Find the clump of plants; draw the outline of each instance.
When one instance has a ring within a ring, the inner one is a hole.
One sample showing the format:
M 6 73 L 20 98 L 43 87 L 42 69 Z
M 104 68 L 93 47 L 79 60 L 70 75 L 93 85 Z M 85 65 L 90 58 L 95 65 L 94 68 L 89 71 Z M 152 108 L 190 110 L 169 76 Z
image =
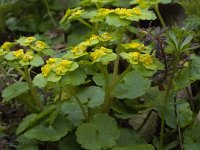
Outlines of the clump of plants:
M 200 57 L 194 54 L 192 50 L 191 44 L 193 37 L 191 33 L 181 29 L 175 28 L 168 31 L 158 28 L 138 29 L 133 24 L 141 20 L 152 20 L 156 19 L 156 15 L 161 19 L 162 26 L 166 26 L 158 9 L 158 3 L 168 3 L 171 1 L 150 1 L 134 0 L 130 2 L 130 8 L 112 7 L 107 7 L 119 1 L 113 0 L 82 0 L 79 7 L 68 9 L 60 22 L 61 26 L 71 33 L 67 40 L 73 39 L 76 41 L 67 45 L 66 51 L 54 51 L 43 41 L 34 36 L 26 37 L 21 37 L 13 42 L 6 41 L 0 48 L 0 60 L 2 65 L 12 68 L 18 72 L 17 81 L 5 88 L 2 92 L 3 102 L 10 103 L 14 100 L 26 106 L 28 114 L 21 122 L 15 131 L 17 144 L 12 145 L 21 150 L 30 148 L 35 149 L 44 145 L 48 145 L 53 149 L 72 149 L 77 150 L 81 149 L 96 150 L 135 150 L 142 149 L 146 150 L 161 149 L 175 149 L 180 147 L 182 149 L 198 149 L 198 136 L 195 132 L 199 129 L 195 114 L 199 110 L 194 106 L 193 97 L 180 97 L 180 92 L 184 89 L 191 95 L 189 88 L 190 84 L 200 79 L 199 73 L 200 67 Z M 161 123 L 157 127 L 159 128 L 157 132 L 153 132 L 150 141 L 139 134 L 140 132 L 151 117 L 152 111 L 155 112 Z M 146 114 L 144 121 L 139 123 L 139 128 L 135 131 L 136 125 L 127 120 L 133 119 L 136 115 Z M 78 35 L 69 29 L 75 24 L 78 28 L 85 29 L 85 35 Z M 5 127 L 2 124 L 2 132 Z M 154 8 L 156 14 L 151 10 Z M 194 134 L 191 139 L 191 134 Z

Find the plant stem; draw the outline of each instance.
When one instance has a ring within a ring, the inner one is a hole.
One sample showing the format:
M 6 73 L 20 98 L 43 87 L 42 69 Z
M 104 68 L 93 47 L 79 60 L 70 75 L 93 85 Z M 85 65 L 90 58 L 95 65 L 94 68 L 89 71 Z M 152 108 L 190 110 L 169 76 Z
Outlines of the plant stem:
M 123 36 L 123 32 L 122 32 L 119 39 L 118 46 L 116 49 L 116 53 L 117 57 L 114 63 L 114 68 L 112 78 L 112 86 L 116 81 L 115 80 L 117 79 L 119 66 L 119 62 L 120 58 L 119 54 L 121 49 L 122 40 Z
M 178 131 L 179 139 L 180 149 L 183 150 L 183 144 L 181 132 L 179 125 L 179 115 L 177 109 L 176 96 L 174 99 L 174 107 L 176 119 L 176 126 Z
M 89 118 L 87 113 L 85 109 L 84 108 L 84 107 L 79 98 L 76 94 L 74 90 L 72 90 L 74 89 L 70 87 L 70 91 L 73 97 L 74 97 L 78 104 L 86 120 L 89 121 Z
M 164 128 L 165 122 L 164 124 L 165 113 L 166 105 L 168 101 L 168 99 L 170 96 L 170 92 L 172 91 L 173 79 L 176 72 L 177 71 L 176 66 L 178 62 L 179 58 L 178 60 L 179 56 L 175 62 L 174 61 L 172 72 L 171 72 L 167 87 L 163 101 L 163 107 L 162 105 L 163 109 L 162 109 L 161 124 L 160 138 L 160 142 L 159 149 L 162 150 L 163 148 L 164 132 Z
M 55 21 L 51 12 L 49 8 L 49 6 L 47 0 L 44 0 L 45 5 L 49 16 L 50 17 L 52 22 L 55 27 L 57 27 L 56 21 Z
M 31 92 L 31 94 L 33 98 L 34 102 L 40 109 L 41 111 L 43 108 L 42 103 L 40 101 L 39 97 L 37 95 L 35 88 L 33 87 L 31 79 L 30 74 L 27 67 L 26 69 L 25 67 L 24 72 L 24 77 L 27 82 Z
M 92 29 L 93 28 L 92 25 L 91 25 L 82 19 L 78 18 L 77 20 L 88 27 Z
M 114 88 L 123 78 L 130 70 L 132 67 L 131 63 L 126 69 L 115 81 L 116 82 L 113 82 L 110 88 L 110 90 L 111 92 Z
M 157 3 L 154 7 L 153 7 L 161 23 L 162 27 L 166 27 L 166 25 L 164 20 L 161 14 L 160 13 L 159 8 Z
M 105 83 L 105 96 L 103 105 L 102 110 L 104 113 L 108 113 L 110 112 L 110 108 L 112 103 L 112 101 L 110 97 L 110 93 L 109 80 L 109 75 L 107 70 L 107 66 L 102 66 L 100 65 L 98 66 L 100 70 L 103 74 Z

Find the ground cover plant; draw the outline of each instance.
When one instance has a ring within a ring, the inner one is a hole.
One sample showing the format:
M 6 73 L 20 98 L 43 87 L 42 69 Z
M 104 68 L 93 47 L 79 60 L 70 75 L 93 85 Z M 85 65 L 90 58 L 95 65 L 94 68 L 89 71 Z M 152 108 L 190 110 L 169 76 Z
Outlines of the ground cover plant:
M 199 150 L 200 144 L 199 135 L 200 131 L 199 116 L 199 94 L 198 81 L 200 77 L 200 58 L 198 51 L 199 45 L 197 28 L 186 28 L 188 23 L 182 27 L 175 26 L 167 27 L 165 20 L 159 10 L 159 5 L 169 5 L 175 3 L 170 0 L 132 0 L 128 1 L 112 0 L 95 0 L 69 1 L 65 12 L 56 18 L 54 13 L 58 10 L 62 11 L 63 7 L 57 9 L 52 12 L 50 8 L 52 1 L 43 0 L 48 18 L 43 29 L 40 21 L 36 22 L 41 26 L 30 31 L 27 27 L 19 28 L 20 21 L 15 26 L 3 26 L 1 31 L 4 35 L 6 30 L 10 30 L 16 34 L 23 31 L 25 35 L 17 36 L 13 39 L 4 41 L 0 48 L 1 96 L 0 105 L 0 149 L 35 150 L 79 150 L 83 149 L 92 150 L 168 150 L 172 149 Z M 161 24 L 157 27 L 153 26 L 154 20 Z M 144 22 L 148 22 L 148 28 L 141 27 Z M 33 5 L 44 5 L 35 0 Z M 179 2 L 184 7 L 189 6 L 185 3 Z M 5 6 L 6 2 L 2 1 L 0 6 Z M 37 11 L 33 11 L 34 15 L 38 17 Z M 51 28 L 51 32 L 43 33 Z M 10 19 L 8 16 L 3 22 Z

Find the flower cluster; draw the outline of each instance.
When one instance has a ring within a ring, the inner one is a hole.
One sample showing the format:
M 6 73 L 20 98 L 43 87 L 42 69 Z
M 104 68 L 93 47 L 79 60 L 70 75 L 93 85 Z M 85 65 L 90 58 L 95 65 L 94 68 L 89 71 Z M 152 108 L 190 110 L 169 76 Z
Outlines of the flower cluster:
M 70 9 L 67 10 L 65 14 L 65 15 L 60 22 L 60 24 L 63 24 L 68 21 L 78 18 L 82 15 L 83 15 L 85 11 L 83 10 L 79 7 L 78 8 Z
M 98 18 L 102 18 L 108 16 L 110 14 L 115 14 L 120 16 L 121 18 L 132 17 L 136 15 L 140 16 L 141 14 L 142 16 L 142 12 L 139 8 L 135 7 L 131 9 L 122 8 L 110 9 L 104 8 L 100 8 L 97 13 L 96 17 Z
M 122 46 L 126 49 L 132 49 L 140 51 L 146 50 L 148 48 L 144 46 L 144 44 L 137 42 L 130 42 L 132 43 L 122 44 Z
M 10 50 L 10 49 L 13 45 L 14 44 L 10 42 L 7 42 L 3 43 L 3 44 L 0 48 L 0 56 L 7 54 Z
M 46 43 L 40 40 L 38 40 L 34 37 L 33 36 L 29 37 L 23 37 L 19 38 L 16 42 L 21 45 L 24 46 L 25 46 L 31 49 L 32 50 L 39 52 L 44 50 L 48 48 L 49 48 L 46 44 Z
M 115 52 L 114 54 L 112 50 L 104 47 L 100 47 L 100 48 L 95 50 L 95 51 L 90 53 L 90 55 L 92 59 L 93 63 L 100 62 L 103 64 L 107 65 L 110 61 L 112 61 L 116 59 L 116 55 Z
M 137 4 L 142 8 L 146 8 L 156 4 L 160 2 L 160 0 L 148 0 L 150 1 L 142 0 L 134 0 L 130 3 L 133 4 Z
M 90 46 L 92 46 L 99 43 L 100 42 L 106 42 L 112 39 L 112 37 L 108 32 L 104 32 L 106 33 L 103 33 L 99 36 L 93 34 L 92 36 L 79 44 L 73 48 L 70 52 L 72 54 L 71 58 L 77 58 L 88 54 L 87 49 Z
M 37 67 L 43 64 L 44 63 L 41 56 L 40 55 L 45 49 L 49 48 L 46 44 L 46 43 L 40 40 L 38 40 L 34 37 L 32 36 L 30 37 L 22 37 L 17 40 L 14 42 L 5 42 L 0 48 L 0 56 L 2 56 L 1 58 L 5 59 L 5 60 L 15 64 L 19 64 L 22 67 L 30 65 Z
M 141 64 L 147 69 L 154 70 L 156 69 L 156 67 L 154 63 L 154 59 L 153 56 L 148 53 L 147 54 L 144 50 L 149 48 L 146 47 L 142 44 L 136 42 L 132 42 L 132 43 L 123 44 L 124 47 L 128 49 L 132 49 L 135 51 L 127 52 L 129 53 L 125 52 L 120 53 L 120 56 L 125 59 L 130 63 L 134 65 Z
M 75 62 L 65 59 L 59 58 L 49 58 L 46 62 L 46 64 L 41 68 L 42 74 L 46 79 L 47 77 L 47 80 L 51 78 L 51 76 L 60 76 L 60 77 L 64 75 L 68 72 L 69 72 L 73 71 L 79 67 L 79 65 Z

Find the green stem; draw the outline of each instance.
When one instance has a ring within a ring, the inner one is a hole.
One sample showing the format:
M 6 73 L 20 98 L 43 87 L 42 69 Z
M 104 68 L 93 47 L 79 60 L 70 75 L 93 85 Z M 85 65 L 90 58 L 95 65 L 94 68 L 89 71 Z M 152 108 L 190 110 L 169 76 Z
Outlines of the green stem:
M 161 14 L 160 13 L 159 8 L 157 3 L 154 7 L 154 9 L 161 23 L 162 27 L 166 27 L 165 21 L 164 20 Z
M 115 81 L 116 82 L 113 82 L 110 88 L 110 90 L 111 92 L 114 88 L 123 78 L 131 69 L 132 67 L 131 63 L 126 69 Z
M 88 27 L 92 29 L 93 28 L 92 25 L 91 25 L 82 19 L 78 18 L 77 20 Z
M 24 77 L 27 82 L 31 92 L 31 94 L 33 98 L 34 102 L 40 109 L 41 111 L 43 108 L 42 104 L 38 96 L 37 95 L 35 88 L 33 87 L 31 79 L 30 74 L 27 67 L 26 69 L 25 67 L 24 72 Z
M 55 27 L 57 27 L 56 21 L 55 21 L 51 12 L 49 8 L 49 6 L 47 0 L 44 0 L 45 5 L 49 16 L 50 17 L 52 22 Z
M 178 64 L 179 58 L 179 56 L 175 62 L 174 61 L 172 72 L 171 72 L 167 87 L 163 101 L 163 107 L 162 105 L 163 109 L 162 109 L 161 124 L 160 138 L 160 142 L 159 149 L 162 150 L 163 150 L 163 146 L 164 134 L 164 128 L 165 122 L 164 124 L 165 113 L 166 105 L 168 102 L 168 100 L 170 96 L 170 94 L 173 88 L 172 87 L 173 83 L 173 79 L 176 72 L 177 71 L 176 66 Z
M 118 46 L 116 49 L 117 58 L 116 59 L 114 63 L 114 67 L 112 79 L 112 86 L 116 81 L 115 80 L 117 79 L 119 66 L 119 62 L 120 58 L 119 54 L 121 49 L 122 40 L 123 36 L 123 32 L 122 31 L 121 36 L 119 39 Z
M 86 120 L 89 121 L 89 118 L 87 113 L 85 109 L 84 108 L 84 107 L 79 98 L 76 94 L 74 90 L 72 90 L 74 89 L 70 87 L 70 91 L 73 97 L 74 97 L 78 104 Z
M 105 96 L 103 105 L 102 110 L 104 113 L 109 113 L 110 111 L 110 109 L 112 102 L 110 95 L 109 79 L 109 75 L 107 69 L 107 65 L 106 67 L 104 66 L 99 65 L 99 68 L 102 73 L 103 73 L 105 84 Z

